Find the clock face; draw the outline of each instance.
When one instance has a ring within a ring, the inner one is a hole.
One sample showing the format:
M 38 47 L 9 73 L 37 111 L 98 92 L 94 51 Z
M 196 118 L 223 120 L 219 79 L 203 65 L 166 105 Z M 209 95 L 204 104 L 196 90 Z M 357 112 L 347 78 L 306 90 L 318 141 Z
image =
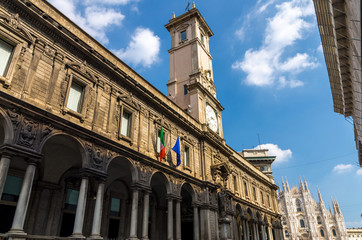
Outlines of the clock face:
M 215 111 L 210 105 L 206 104 L 206 121 L 210 129 L 214 131 L 215 132 L 217 132 L 218 128 L 218 123 L 216 113 Z

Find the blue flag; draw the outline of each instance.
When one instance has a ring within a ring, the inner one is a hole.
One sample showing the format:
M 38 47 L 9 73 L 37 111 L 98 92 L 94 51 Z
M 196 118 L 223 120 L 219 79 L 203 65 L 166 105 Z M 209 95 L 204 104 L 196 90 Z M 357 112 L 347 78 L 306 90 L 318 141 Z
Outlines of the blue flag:
M 181 149 L 180 145 L 179 136 L 177 136 L 177 139 L 175 144 L 172 149 L 172 150 L 176 152 L 177 156 L 177 165 L 175 166 L 179 166 L 181 163 Z

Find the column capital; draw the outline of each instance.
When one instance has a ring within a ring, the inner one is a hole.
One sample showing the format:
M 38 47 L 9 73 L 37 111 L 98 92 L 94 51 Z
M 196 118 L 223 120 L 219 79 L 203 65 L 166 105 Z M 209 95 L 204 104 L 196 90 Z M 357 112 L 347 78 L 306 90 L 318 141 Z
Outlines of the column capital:
M 80 176 L 83 178 L 92 178 L 96 180 L 101 182 L 105 182 L 108 176 L 109 175 L 103 172 L 99 171 L 98 171 L 94 169 L 88 168 L 81 168 L 79 171 Z
M 169 199 L 179 201 L 181 202 L 182 201 L 182 197 L 175 194 L 167 194 L 166 197 L 166 199 L 171 200 Z

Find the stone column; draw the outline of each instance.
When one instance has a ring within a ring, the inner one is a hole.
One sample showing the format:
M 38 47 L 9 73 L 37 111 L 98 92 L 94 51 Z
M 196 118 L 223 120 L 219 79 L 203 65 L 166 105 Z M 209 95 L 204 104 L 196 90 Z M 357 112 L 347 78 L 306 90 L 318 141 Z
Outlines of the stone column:
M 76 212 L 74 225 L 73 232 L 71 237 L 76 238 L 84 238 L 83 233 L 83 225 L 87 199 L 88 187 L 88 179 L 87 177 L 83 177 L 81 181 L 81 183 L 78 200 Z
M 256 231 L 255 222 L 252 222 L 252 230 L 253 234 L 251 235 L 253 235 L 253 239 L 256 240 L 257 240 L 257 236 Z
M 193 221 L 194 227 L 194 240 L 199 240 L 200 236 L 199 235 L 200 231 L 199 227 L 199 223 L 198 208 L 197 206 L 194 206 L 194 217 Z
M 21 190 L 17 204 L 15 213 L 11 228 L 9 232 L 9 234 L 25 234 L 23 229 L 30 197 L 31 193 L 32 186 L 36 169 L 36 164 L 34 163 L 29 163 L 27 167 L 25 175 L 23 181 Z
M 100 234 L 101 224 L 102 215 L 103 205 L 104 188 L 104 184 L 102 181 L 100 184 L 99 182 L 97 193 L 95 206 L 93 220 L 92 230 L 90 238 L 93 239 L 103 239 Z
M 173 240 L 173 200 L 172 198 L 168 198 L 168 217 L 167 221 L 168 219 L 167 228 L 167 239 L 169 240 Z
M 181 240 L 181 199 L 177 199 L 176 202 L 176 240 Z
M 142 240 L 147 240 L 149 239 L 148 235 L 148 231 L 149 209 L 149 194 L 151 194 L 147 191 L 145 191 L 144 194 L 144 200 L 143 213 L 143 217 L 142 234 Z
M 241 240 L 247 240 L 247 236 L 248 238 L 247 233 L 247 229 L 246 220 L 244 219 L 242 220 L 243 232 L 243 239 Z
M 130 233 L 130 237 L 127 239 L 132 240 L 138 240 L 137 235 L 138 214 L 138 208 L 139 194 L 139 190 L 136 188 L 134 188 L 133 191 L 133 195 L 131 212 L 131 216 Z
M 2 196 L 2 195 L 6 180 L 9 167 L 11 158 L 9 155 L 4 154 L 1 156 L 0 165 L 0 200 Z

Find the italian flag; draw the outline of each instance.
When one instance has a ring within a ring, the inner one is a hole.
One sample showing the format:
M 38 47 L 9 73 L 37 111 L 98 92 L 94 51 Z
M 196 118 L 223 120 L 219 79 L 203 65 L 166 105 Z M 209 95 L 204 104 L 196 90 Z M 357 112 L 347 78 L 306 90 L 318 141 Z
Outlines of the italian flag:
M 164 136 L 162 124 L 161 122 L 160 138 L 160 152 L 159 159 L 160 157 L 160 162 L 162 162 L 162 158 L 164 158 L 166 154 L 165 149 L 165 145 Z

